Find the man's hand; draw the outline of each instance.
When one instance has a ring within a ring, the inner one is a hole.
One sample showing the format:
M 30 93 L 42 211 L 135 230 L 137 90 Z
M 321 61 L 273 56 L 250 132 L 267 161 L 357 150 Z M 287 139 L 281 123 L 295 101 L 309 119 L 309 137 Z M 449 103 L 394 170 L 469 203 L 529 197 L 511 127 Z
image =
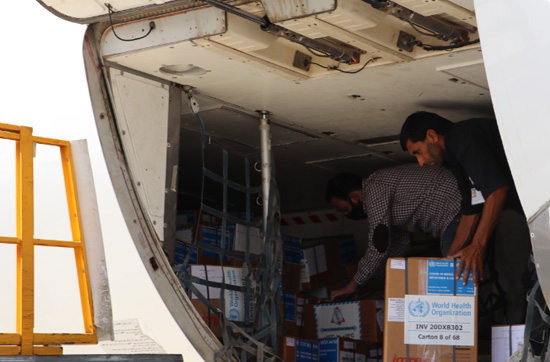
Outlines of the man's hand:
M 477 244 L 471 244 L 471 245 L 454 254 L 448 257 L 455 258 L 460 258 L 460 264 L 457 270 L 456 279 L 460 279 L 461 274 L 464 270 L 463 285 L 467 285 L 468 278 L 471 270 L 473 273 L 473 280 L 474 286 L 478 287 L 478 280 L 483 280 L 483 264 L 485 253 L 485 247 Z
M 353 294 L 358 288 L 358 286 L 356 282 L 352 280 L 350 283 L 343 288 L 338 290 L 332 291 L 330 297 L 330 301 L 334 301 L 337 297 L 344 295 Z

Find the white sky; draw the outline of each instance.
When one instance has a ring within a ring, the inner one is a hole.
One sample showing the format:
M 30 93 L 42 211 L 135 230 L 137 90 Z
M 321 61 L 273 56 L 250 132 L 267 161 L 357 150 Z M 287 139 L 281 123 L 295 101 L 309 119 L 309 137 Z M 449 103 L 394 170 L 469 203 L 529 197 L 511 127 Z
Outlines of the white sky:
M 87 139 L 98 199 L 115 320 L 140 318 L 167 353 L 181 353 L 186 361 L 202 360 L 183 335 L 160 299 L 141 262 L 128 233 L 109 180 L 100 147 L 92 113 L 83 64 L 82 41 L 86 26 L 75 24 L 59 19 L 33 1 L 16 1 L 10 3 L 3 25 L 4 31 L 0 72 L 1 86 L 1 123 L 32 127 L 34 136 L 71 140 Z M 74 280 L 72 272 L 62 268 L 73 260 L 72 254 L 61 251 L 51 253 L 41 250 L 36 254 L 36 300 L 37 316 L 35 332 L 73 332 L 75 323 L 80 326 L 80 311 L 70 306 L 78 303 L 78 294 L 64 285 Z M 64 216 L 65 201 L 61 202 L 59 196 L 62 191 L 54 182 L 60 181 L 60 169 L 57 165 L 58 152 L 46 147 L 38 147 L 35 161 L 36 169 L 35 238 L 70 239 L 68 223 Z M 13 190 L 13 162 L 14 154 L 12 143 L 0 140 L 0 171 L 3 176 L 0 183 L 3 190 L 0 194 L 0 236 L 13 236 L 15 231 Z M 14 277 L 15 247 L 0 245 L 2 260 L 0 264 L 0 287 L 4 291 L 14 290 L 13 295 L 3 296 L 0 311 L 0 332 L 14 332 L 15 311 L 13 307 L 15 298 Z M 64 346 L 65 353 L 103 353 L 99 347 L 80 347 Z

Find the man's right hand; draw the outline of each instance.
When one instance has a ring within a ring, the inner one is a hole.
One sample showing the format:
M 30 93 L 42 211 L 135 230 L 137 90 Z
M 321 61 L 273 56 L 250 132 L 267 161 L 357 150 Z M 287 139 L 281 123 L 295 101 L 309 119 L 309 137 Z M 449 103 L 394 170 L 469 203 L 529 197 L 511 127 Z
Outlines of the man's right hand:
M 352 280 L 350 283 L 343 288 L 338 290 L 332 291 L 330 297 L 330 301 L 334 301 L 337 298 L 341 296 L 355 293 L 358 288 L 358 286 L 356 282 Z

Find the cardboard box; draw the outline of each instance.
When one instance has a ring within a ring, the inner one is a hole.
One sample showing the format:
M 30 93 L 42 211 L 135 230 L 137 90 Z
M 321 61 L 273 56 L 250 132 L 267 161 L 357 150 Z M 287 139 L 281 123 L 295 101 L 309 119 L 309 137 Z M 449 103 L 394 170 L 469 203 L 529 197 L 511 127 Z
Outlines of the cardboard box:
M 234 251 L 234 244 L 235 224 L 227 224 L 225 232 L 225 238 L 222 238 L 222 227 L 219 225 L 202 223 L 197 225 L 180 227 L 176 231 L 176 247 L 174 261 L 176 265 L 183 262 L 185 255 L 191 250 L 185 244 L 190 245 L 193 249 L 192 253 L 197 255 L 193 259 L 197 264 L 220 265 L 222 260 L 225 265 L 236 266 L 240 266 L 235 260 L 227 256 L 220 258 L 219 250 L 222 246 L 222 240 L 225 251 Z M 200 244 L 193 246 L 194 239 L 207 245 L 201 247 Z
M 346 338 L 337 337 L 333 338 L 319 339 L 320 347 L 320 362 L 350 362 L 381 361 L 382 357 L 382 345 Z
M 295 293 L 299 293 L 301 285 L 300 286 L 300 281 L 299 277 L 301 269 L 300 264 L 286 263 L 286 262 L 282 264 L 281 279 L 282 287 L 284 291 Z
M 383 338 L 382 329 L 384 302 L 381 300 L 364 300 L 336 303 L 310 304 L 306 304 L 304 308 L 305 328 L 306 337 L 314 339 L 341 337 L 345 337 L 360 340 L 367 342 L 380 343 Z
M 310 305 L 318 304 L 320 301 L 318 298 L 300 293 L 298 293 L 296 300 L 296 325 L 298 329 L 297 336 L 302 338 L 306 338 L 306 330 L 305 306 L 309 304 Z
M 197 283 L 192 283 L 198 290 L 211 304 L 220 309 L 227 319 L 236 322 L 249 322 L 253 320 L 255 305 L 255 300 L 245 298 L 245 293 L 233 290 L 226 289 L 224 293 L 224 305 L 220 305 L 221 288 L 204 285 Z M 191 275 L 202 280 L 218 283 L 221 283 L 225 277 L 225 284 L 232 285 L 241 286 L 245 285 L 244 280 L 243 269 L 234 267 L 224 267 L 212 265 L 190 265 Z M 206 315 L 211 319 L 207 320 L 212 323 L 212 317 L 208 312 L 208 308 L 195 294 L 191 293 L 191 301 L 206 322 Z M 248 318 L 245 317 L 248 309 Z M 219 337 L 222 336 L 215 334 Z
M 384 332 L 384 362 L 410 361 L 477 362 L 477 293 L 471 278 L 467 286 L 462 286 L 462 281 L 454 278 L 456 266 L 452 259 L 418 258 L 390 258 L 386 266 L 385 323 Z
M 508 325 L 504 326 L 492 326 L 491 331 L 491 362 L 505 362 L 518 350 L 519 350 L 524 343 L 524 337 L 525 325 Z
M 279 305 L 279 310 L 281 317 L 283 321 L 284 329 L 283 334 L 289 336 L 298 336 L 297 313 L 297 293 L 287 292 L 283 290 L 281 292 L 281 301 Z
M 248 227 L 248 229 L 245 225 L 237 224 L 232 224 L 234 228 L 234 243 L 233 241 L 235 251 L 244 252 L 246 251 L 247 241 L 248 239 L 249 250 L 248 248 L 250 254 L 255 255 L 261 254 L 263 251 L 263 239 L 260 234 L 260 229 L 256 227 Z
M 353 266 L 349 269 L 345 266 L 352 264 L 356 261 L 356 252 L 353 237 L 349 236 L 345 236 L 315 241 L 308 241 L 307 246 L 303 248 L 303 257 L 302 264 L 303 270 L 301 274 L 302 282 L 302 290 L 313 290 L 326 285 L 337 282 L 350 277 L 349 274 L 353 270 Z
M 310 341 L 302 339 L 298 339 L 294 337 L 287 336 L 283 338 L 282 357 L 286 362 L 319 362 L 319 343 L 315 341 Z
M 283 244 L 283 263 L 301 264 L 302 254 L 302 243 L 300 238 L 285 235 L 282 236 Z

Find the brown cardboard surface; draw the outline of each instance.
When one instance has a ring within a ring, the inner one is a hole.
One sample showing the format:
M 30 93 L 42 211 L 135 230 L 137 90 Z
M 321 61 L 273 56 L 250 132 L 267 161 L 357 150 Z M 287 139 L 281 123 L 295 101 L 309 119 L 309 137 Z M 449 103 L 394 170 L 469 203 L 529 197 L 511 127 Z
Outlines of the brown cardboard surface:
M 221 324 L 219 316 L 215 313 L 209 310 L 207 306 L 198 299 L 190 299 L 193 305 L 201 317 L 204 321 L 209 327 L 215 336 L 220 338 L 222 337 Z M 213 299 L 209 302 L 216 308 L 220 308 L 220 299 Z
M 282 265 L 282 276 L 281 274 L 282 282 L 282 287 L 284 291 L 295 293 L 300 293 L 300 270 L 301 266 L 298 264 L 288 263 L 284 262 Z
M 408 294 L 419 295 L 427 295 L 427 264 L 429 260 L 451 260 L 449 259 L 425 258 L 407 258 L 406 269 L 391 268 L 392 260 L 398 260 L 405 261 L 405 258 L 392 258 L 387 261 L 386 273 L 385 310 L 384 339 L 384 362 L 406 362 L 409 355 L 409 361 L 422 362 L 477 362 L 477 342 L 475 346 L 469 347 L 430 345 L 408 345 L 408 349 L 404 342 L 404 322 L 388 322 L 388 298 L 404 298 L 406 293 L 406 287 L 408 290 Z M 477 307 L 476 307 L 474 319 L 477 323 Z M 474 339 L 477 341 L 477 328 Z M 475 301 L 477 306 L 477 294 L 476 292 Z

